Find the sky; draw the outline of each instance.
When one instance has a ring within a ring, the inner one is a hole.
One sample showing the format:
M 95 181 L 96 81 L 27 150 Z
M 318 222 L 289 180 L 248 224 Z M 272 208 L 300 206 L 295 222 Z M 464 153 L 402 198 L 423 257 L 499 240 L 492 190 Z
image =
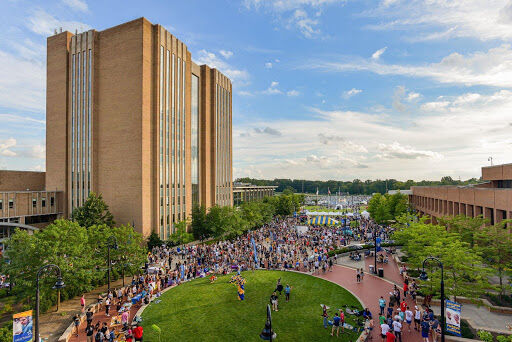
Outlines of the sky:
M 480 176 L 480 167 L 488 165 L 491 155 L 495 164 L 512 163 L 512 0 L 426 0 L 240 0 L 135 1 L 125 0 L 94 1 L 90 0 L 2 0 L 0 4 L 0 127 L 0 169 L 45 170 L 45 123 L 46 39 L 58 27 L 71 31 L 102 30 L 142 16 L 165 27 L 187 45 L 195 62 L 215 67 L 232 79 L 233 85 L 233 177 L 314 179 L 323 180 L 381 179 L 392 178 L 403 180 L 439 179 L 443 176 L 465 179 Z

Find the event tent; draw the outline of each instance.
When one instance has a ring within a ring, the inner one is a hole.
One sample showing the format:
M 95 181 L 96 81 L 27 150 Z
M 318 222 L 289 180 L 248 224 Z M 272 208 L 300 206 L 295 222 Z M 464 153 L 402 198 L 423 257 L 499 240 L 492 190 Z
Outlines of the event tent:
M 308 222 L 309 225 L 334 225 L 338 224 L 338 221 L 333 219 L 326 216 L 316 216 L 316 217 L 309 219 Z
M 366 219 L 368 219 L 370 217 L 370 213 L 369 212 L 365 210 L 366 211 L 364 211 L 360 214 Z

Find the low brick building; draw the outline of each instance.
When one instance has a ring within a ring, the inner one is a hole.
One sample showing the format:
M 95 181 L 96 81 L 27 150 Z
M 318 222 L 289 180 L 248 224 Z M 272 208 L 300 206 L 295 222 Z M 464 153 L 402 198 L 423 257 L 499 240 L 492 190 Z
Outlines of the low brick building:
M 419 186 L 411 187 L 412 193 L 409 197 L 409 200 L 414 209 L 421 215 L 430 215 L 435 223 L 439 217 L 448 216 L 453 216 L 461 214 L 471 217 L 475 217 L 481 215 L 489 220 L 489 224 L 494 224 L 506 219 L 512 219 L 512 164 L 503 164 L 494 166 L 482 167 L 482 183 L 474 185 L 460 186 L 439 186 L 425 187 Z

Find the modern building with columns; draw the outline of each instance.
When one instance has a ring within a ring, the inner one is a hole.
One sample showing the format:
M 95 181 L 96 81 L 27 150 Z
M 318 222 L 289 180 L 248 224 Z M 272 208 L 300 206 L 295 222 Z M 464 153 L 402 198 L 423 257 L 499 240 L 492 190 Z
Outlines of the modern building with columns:
M 45 188 L 63 192 L 63 216 L 68 217 L 73 209 L 83 204 L 90 192 L 101 193 L 118 223 L 132 223 L 145 237 L 155 230 L 165 240 L 174 230 L 174 224 L 189 217 L 194 205 L 232 205 L 232 82 L 216 69 L 194 63 L 188 47 L 160 25 L 151 23 L 144 18 L 140 18 L 102 31 L 91 30 L 80 33 L 61 32 L 47 39 L 46 171 Z
M 506 219 L 512 219 L 512 164 L 505 164 L 486 167 L 482 167 L 482 183 L 476 185 L 460 186 L 411 187 L 412 193 L 409 197 L 409 202 L 420 215 L 430 215 L 435 223 L 439 217 L 448 216 L 453 216 L 461 214 L 471 217 L 475 217 L 481 215 L 489 220 L 489 224 L 494 224 Z
M 268 197 L 274 196 L 274 193 L 277 186 L 258 186 L 248 183 L 235 182 L 233 186 L 233 197 L 234 205 L 238 206 L 244 202 L 256 201 Z

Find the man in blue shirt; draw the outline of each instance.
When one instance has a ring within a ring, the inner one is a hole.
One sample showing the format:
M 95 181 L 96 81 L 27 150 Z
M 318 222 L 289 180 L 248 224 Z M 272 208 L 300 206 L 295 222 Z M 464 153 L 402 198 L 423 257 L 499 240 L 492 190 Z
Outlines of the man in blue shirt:
M 386 302 L 382 296 L 381 296 L 379 300 L 380 314 L 381 315 L 383 315 L 386 304 Z
M 285 294 L 286 302 L 288 302 L 290 297 L 291 287 L 287 284 L 285 288 Z
M 333 319 L 333 324 L 331 332 L 331 336 L 333 336 L 335 330 L 336 330 L 337 336 L 338 338 L 339 334 L 339 330 L 341 319 L 338 314 L 339 313 L 335 313 L 335 315 Z

